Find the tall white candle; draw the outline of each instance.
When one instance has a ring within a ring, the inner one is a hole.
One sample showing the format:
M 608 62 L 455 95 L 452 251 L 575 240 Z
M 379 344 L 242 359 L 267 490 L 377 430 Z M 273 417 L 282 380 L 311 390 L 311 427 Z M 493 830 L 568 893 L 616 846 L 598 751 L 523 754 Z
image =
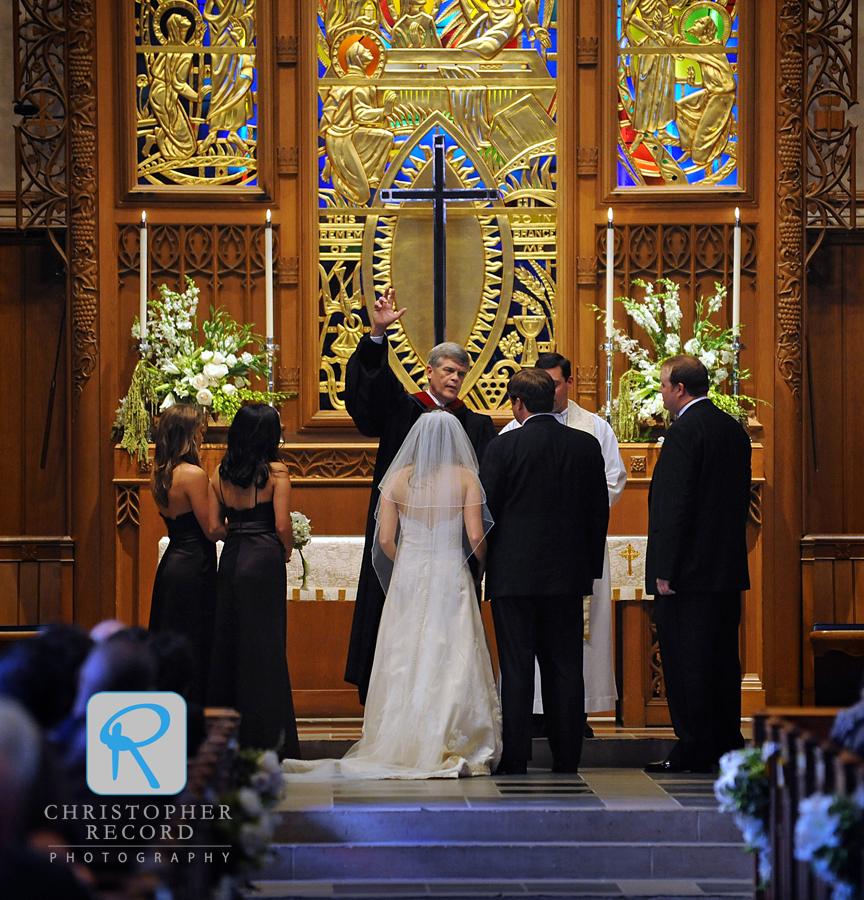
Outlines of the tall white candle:
M 140 230 L 140 284 L 139 307 L 140 338 L 143 343 L 147 336 L 147 310 L 148 288 L 148 236 L 146 220 L 146 211 L 142 211 Z
M 733 248 L 733 280 L 732 303 L 732 324 L 733 334 L 738 334 L 740 327 L 740 292 L 741 270 L 741 232 L 740 213 L 738 207 L 735 210 L 735 222 Z
M 274 338 L 273 308 L 273 256 L 271 212 L 268 208 L 266 216 L 265 243 L 265 322 L 266 338 Z
M 607 236 L 606 271 L 606 334 L 607 340 L 611 338 L 614 332 L 613 299 L 614 257 L 614 244 L 613 211 L 610 207 L 608 213 Z

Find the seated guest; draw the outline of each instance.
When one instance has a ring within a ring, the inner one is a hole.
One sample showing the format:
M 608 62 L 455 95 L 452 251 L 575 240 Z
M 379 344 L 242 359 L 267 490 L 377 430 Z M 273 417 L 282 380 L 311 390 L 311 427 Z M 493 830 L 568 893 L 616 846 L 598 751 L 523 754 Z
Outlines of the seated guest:
M 832 741 L 856 754 L 864 759 L 864 682 L 861 683 L 861 699 L 855 705 L 839 711 L 835 719 L 830 736 Z
M 196 664 L 195 654 L 191 643 L 186 636 L 169 631 L 149 633 L 146 645 L 153 653 L 157 668 L 155 691 L 172 691 L 183 697 L 187 705 L 187 755 L 191 758 L 197 751 L 206 736 L 206 724 L 203 707 L 193 694 L 193 675 Z
M 89 636 L 93 642 L 99 643 L 116 633 L 122 631 L 128 627 L 118 619 L 107 619 L 99 622 L 90 631 Z
M 37 723 L 16 701 L 0 697 L 0 883 L 4 900 L 40 900 L 45 897 L 54 900 L 86 900 L 91 896 L 64 863 L 53 861 L 28 843 L 27 823 L 30 818 L 31 793 L 41 774 L 42 737 Z
M 34 717 L 41 729 L 52 729 L 70 714 L 74 700 L 78 672 L 91 647 L 91 642 L 86 633 L 72 625 L 49 625 L 35 637 L 18 641 L 9 648 L 0 659 L 0 695 L 15 699 Z

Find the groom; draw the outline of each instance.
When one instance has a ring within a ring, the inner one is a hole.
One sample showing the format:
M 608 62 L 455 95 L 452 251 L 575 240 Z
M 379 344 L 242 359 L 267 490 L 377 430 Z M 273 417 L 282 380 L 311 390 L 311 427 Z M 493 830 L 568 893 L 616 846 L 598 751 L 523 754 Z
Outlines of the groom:
M 583 596 L 591 594 L 593 581 L 602 576 L 609 514 L 609 505 L 603 455 L 596 437 L 561 424 L 552 414 L 556 387 L 548 372 L 541 369 L 525 369 L 513 376 L 507 387 L 515 418 L 523 427 L 499 436 L 489 444 L 481 464 L 481 479 L 494 525 L 488 536 L 486 591 L 491 600 L 499 658 L 503 723 L 503 753 L 498 774 L 525 774 L 531 753 L 535 655 L 540 668 L 544 709 L 554 772 L 577 772 L 581 756 L 584 720 L 584 684 L 582 672 Z

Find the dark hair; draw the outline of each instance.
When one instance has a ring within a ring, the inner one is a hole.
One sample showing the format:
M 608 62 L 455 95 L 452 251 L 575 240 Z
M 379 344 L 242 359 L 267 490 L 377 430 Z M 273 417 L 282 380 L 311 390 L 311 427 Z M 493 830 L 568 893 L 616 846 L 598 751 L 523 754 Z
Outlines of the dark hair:
M 200 467 L 200 460 L 195 440 L 196 433 L 203 423 L 203 415 L 199 407 L 188 404 L 176 404 L 167 408 L 160 416 L 156 435 L 154 467 L 151 476 L 151 490 L 155 500 L 161 507 L 167 507 L 169 503 L 169 491 L 173 482 L 173 469 L 183 461 Z
M 267 483 L 271 473 L 271 464 L 280 460 L 279 447 L 281 436 L 281 424 L 278 412 L 265 403 L 253 403 L 240 407 L 228 429 L 226 453 L 219 467 L 220 478 L 240 488 L 256 487 L 261 490 Z
M 548 370 L 560 367 L 562 371 L 562 375 L 565 381 L 569 380 L 572 373 L 570 360 L 556 352 L 546 352 L 539 355 L 534 368 Z
M 555 391 L 555 385 L 550 375 L 544 369 L 524 369 L 516 373 L 509 381 L 507 391 L 511 399 L 521 399 L 529 413 L 547 413 L 552 411 L 554 403 Z
M 93 645 L 84 632 L 74 626 L 53 625 L 33 638 L 23 638 L 13 643 L 0 659 L 0 695 L 15 699 L 25 707 L 43 729 L 53 728 L 70 713 L 74 702 L 79 669 Z
M 149 632 L 145 645 L 154 656 L 157 668 L 155 690 L 176 692 L 186 699 L 196 663 L 193 647 L 189 639 L 184 635 L 170 631 Z
M 701 397 L 707 395 L 709 388 L 709 375 L 706 367 L 699 359 L 691 355 L 678 355 L 665 360 L 660 369 L 668 372 L 668 380 L 672 386 L 682 384 L 689 395 L 693 397 Z

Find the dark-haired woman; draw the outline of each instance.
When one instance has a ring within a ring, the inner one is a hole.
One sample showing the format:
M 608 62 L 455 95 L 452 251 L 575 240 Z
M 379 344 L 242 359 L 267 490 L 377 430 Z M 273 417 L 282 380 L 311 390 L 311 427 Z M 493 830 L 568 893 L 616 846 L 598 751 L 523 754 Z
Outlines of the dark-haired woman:
M 299 746 L 286 657 L 287 625 L 287 590 L 286 567 L 293 545 L 290 511 L 290 482 L 286 466 L 278 459 L 282 428 L 277 411 L 265 404 L 250 404 L 239 409 L 229 429 L 225 457 L 210 481 L 210 512 L 212 528 L 227 522 L 228 534 L 219 563 L 216 630 L 210 671 L 208 704 L 232 707 L 241 713 L 239 737 L 241 746 L 276 750 L 283 756 L 299 758 Z
M 204 701 L 214 626 L 217 569 L 215 541 L 225 538 L 225 527 L 210 528 L 208 478 L 200 463 L 199 453 L 204 431 L 203 417 L 200 408 L 187 404 L 177 404 L 166 409 L 161 415 L 156 436 L 154 465 L 151 477 L 151 490 L 158 509 L 168 528 L 169 544 L 158 567 L 153 589 L 149 625 L 151 631 L 171 631 L 188 637 L 196 658 L 195 677 L 190 689 L 190 698 L 198 702 Z

